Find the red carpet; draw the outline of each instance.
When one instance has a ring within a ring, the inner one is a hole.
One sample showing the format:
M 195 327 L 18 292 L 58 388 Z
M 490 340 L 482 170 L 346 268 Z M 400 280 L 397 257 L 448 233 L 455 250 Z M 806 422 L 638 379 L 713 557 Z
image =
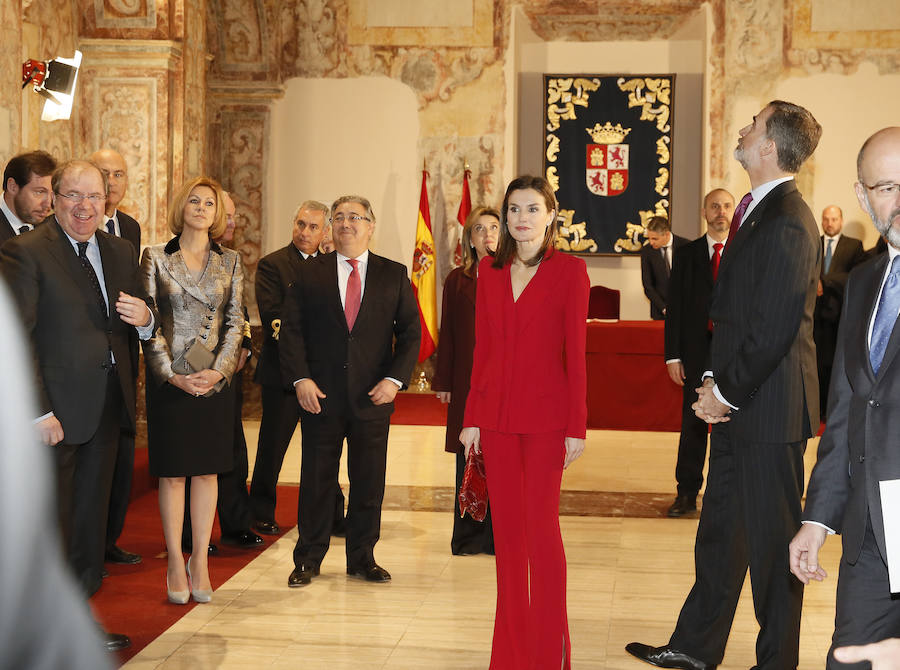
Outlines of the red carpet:
M 423 393 L 407 392 L 400 392 L 395 399 L 395 410 L 391 418 L 391 423 L 397 425 L 429 425 L 442 426 L 446 425 L 447 406 L 438 400 L 434 392 Z
M 166 600 L 165 579 L 167 564 L 156 491 L 151 489 L 130 502 L 126 525 L 118 546 L 143 556 L 143 562 L 134 566 L 106 565 L 109 575 L 96 595 L 89 601 L 96 617 L 106 631 L 128 634 L 133 646 L 118 655 L 120 663 L 124 663 L 188 612 L 192 607 L 199 606 L 192 602 L 185 606 L 171 604 Z M 219 554 L 209 559 L 210 575 L 213 588 L 218 588 L 278 538 L 274 536 L 262 536 L 267 544 L 260 550 L 242 550 L 218 544 L 220 532 L 216 521 L 212 536 L 213 542 L 219 545 Z M 285 533 L 296 525 L 297 487 L 279 486 L 276 519 Z M 291 565 L 285 565 L 285 581 L 291 569 Z

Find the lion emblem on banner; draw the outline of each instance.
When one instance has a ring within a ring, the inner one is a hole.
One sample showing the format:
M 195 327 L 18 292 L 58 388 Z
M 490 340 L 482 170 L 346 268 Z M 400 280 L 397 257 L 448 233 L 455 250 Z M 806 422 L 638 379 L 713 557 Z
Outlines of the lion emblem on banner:
M 595 142 L 586 145 L 586 184 L 589 191 L 597 196 L 618 196 L 628 188 L 629 145 L 622 142 L 631 130 L 618 124 L 614 126 L 608 121 L 603 125 L 597 124 L 592 128 L 585 129 Z

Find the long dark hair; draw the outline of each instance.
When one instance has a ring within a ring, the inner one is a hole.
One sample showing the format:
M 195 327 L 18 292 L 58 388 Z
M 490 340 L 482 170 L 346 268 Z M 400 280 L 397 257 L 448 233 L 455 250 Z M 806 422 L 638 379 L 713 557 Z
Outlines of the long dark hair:
M 547 226 L 541 246 L 537 253 L 530 259 L 521 259 L 526 266 L 536 266 L 547 254 L 553 250 L 558 228 L 557 218 L 558 212 L 558 205 L 552 188 L 545 178 L 528 175 L 524 175 L 516 178 L 508 185 L 501 210 L 500 231 L 497 250 L 492 267 L 500 268 L 512 262 L 517 253 L 516 242 L 509 233 L 507 220 L 509 198 L 514 191 L 532 189 L 543 195 L 548 212 L 553 212 L 551 223 Z

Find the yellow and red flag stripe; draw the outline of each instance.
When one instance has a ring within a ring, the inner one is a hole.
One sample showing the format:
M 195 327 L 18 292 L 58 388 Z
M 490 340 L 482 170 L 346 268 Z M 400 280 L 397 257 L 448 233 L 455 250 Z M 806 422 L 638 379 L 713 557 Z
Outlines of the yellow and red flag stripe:
M 462 193 L 461 199 L 457 215 L 457 220 L 461 226 L 454 256 L 454 266 L 462 266 L 462 249 L 461 245 L 462 229 L 472 209 L 469 181 L 470 171 L 467 163 L 464 169 Z
M 418 361 L 422 362 L 434 352 L 438 341 L 438 329 L 436 299 L 436 260 L 434 240 L 432 232 L 426 182 L 429 173 L 423 168 L 422 184 L 416 231 L 416 243 L 412 266 L 412 286 L 419 310 L 422 333 Z

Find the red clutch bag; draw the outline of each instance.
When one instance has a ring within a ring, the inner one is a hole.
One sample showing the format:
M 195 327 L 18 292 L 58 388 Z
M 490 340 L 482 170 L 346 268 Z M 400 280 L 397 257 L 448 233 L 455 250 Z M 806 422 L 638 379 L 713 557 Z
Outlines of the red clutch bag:
M 487 513 L 488 501 L 488 494 L 483 456 L 472 448 L 469 452 L 466 462 L 463 479 L 459 492 L 459 506 L 461 517 L 468 511 L 471 517 L 477 521 L 483 521 Z

